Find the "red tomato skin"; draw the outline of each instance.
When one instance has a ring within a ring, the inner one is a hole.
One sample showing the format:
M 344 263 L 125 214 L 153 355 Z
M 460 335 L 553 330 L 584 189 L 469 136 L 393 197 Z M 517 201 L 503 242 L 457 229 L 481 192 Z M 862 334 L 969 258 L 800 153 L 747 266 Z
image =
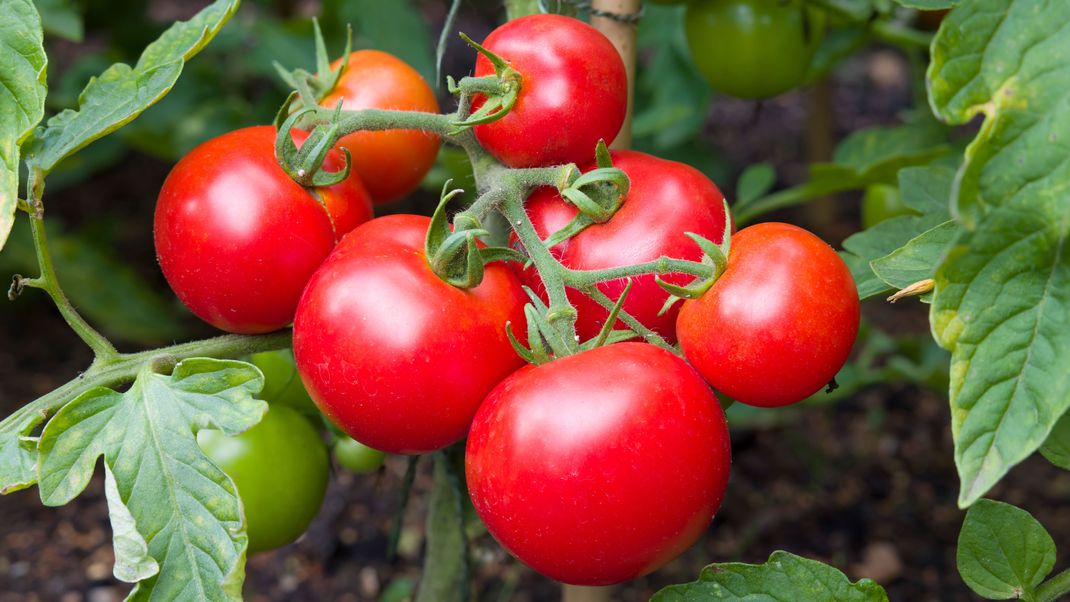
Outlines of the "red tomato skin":
M 293 181 L 276 163 L 274 152 L 275 130 L 270 125 L 239 129 L 205 142 L 183 157 L 174 167 L 161 188 L 154 216 L 154 239 L 160 269 L 180 300 L 197 316 L 220 329 L 234 333 L 253 334 L 274 331 L 291 323 L 304 285 L 343 234 L 371 218 L 371 201 L 359 178 L 353 175 L 340 183 L 311 193 Z M 330 171 L 343 168 L 343 156 L 332 152 L 323 165 Z M 300 143 L 308 134 L 294 130 L 294 140 Z M 323 205 L 312 194 L 321 195 Z
M 828 244 L 804 229 L 784 223 L 764 223 L 745 228 L 733 236 L 727 269 L 710 290 L 698 299 L 684 302 L 676 323 L 681 346 L 690 362 L 716 390 L 744 404 L 774 408 L 795 403 L 821 390 L 833 378 L 846 361 L 858 333 L 860 306 L 855 283 L 846 264 Z
M 729 476 L 731 448 L 725 418 L 711 390 L 687 363 L 663 349 L 644 343 L 620 343 L 561 358 L 543 365 L 526 367 L 505 380 L 488 396 L 476 415 L 466 447 L 466 476 L 474 507 L 494 537 L 517 558 L 546 576 L 569 584 L 604 585 L 630 580 L 657 569 L 687 549 L 705 531 L 721 503 Z
M 386 203 L 401 198 L 414 190 L 434 164 L 440 145 L 439 138 L 434 134 L 418 130 L 356 131 L 341 138 L 337 146 L 350 150 L 352 168 L 364 183 L 376 204 Z M 438 113 L 439 106 L 433 90 L 416 70 L 400 59 L 388 53 L 375 50 L 358 50 L 350 54 L 347 65 L 335 87 L 319 104 L 333 109 L 341 99 L 343 110 L 357 110 L 369 108 Z M 339 59 L 330 64 L 333 70 L 341 64 Z
M 473 128 L 481 145 L 502 162 L 511 167 L 531 167 L 570 163 L 584 163 L 593 159 L 597 142 L 603 138 L 608 145 L 615 138 L 623 122 L 627 106 L 627 79 L 623 62 L 611 42 L 599 31 L 579 20 L 554 14 L 536 14 L 512 20 L 497 28 L 484 40 L 483 45 L 509 62 L 522 75 L 521 91 L 510 113 L 497 121 Z M 476 60 L 475 76 L 480 77 L 495 74 L 491 62 L 481 55 Z M 475 98 L 474 109 L 482 105 L 482 98 Z
M 312 278 L 299 304 L 294 327 L 294 350 L 299 374 L 320 411 L 353 438 L 368 446 L 390 453 L 423 453 L 447 446 L 464 436 L 481 401 L 496 384 L 524 364 L 509 343 L 504 326 L 509 321 L 523 329 L 525 296 L 518 280 L 508 265 L 488 264 L 482 284 L 466 291 L 446 284 L 433 273 L 424 256 L 424 238 L 430 221 L 428 217 L 398 214 L 374 219 L 346 236 Z
M 700 262 L 704 254 L 695 242 L 686 236 L 684 232 L 693 232 L 719 244 L 724 237 L 725 215 L 724 196 L 715 184 L 699 171 L 685 164 L 662 159 L 637 151 L 613 151 L 613 165 L 623 170 L 630 178 L 630 190 L 616 214 L 607 222 L 590 226 L 579 234 L 553 248 L 552 252 L 565 266 L 581 271 L 623 266 L 655 260 L 663 256 Z M 642 275 L 635 278 L 623 309 L 671 342 L 676 342 L 676 320 L 679 304 L 660 316 L 659 312 L 669 294 L 658 286 L 653 275 Z M 542 188 L 533 193 L 526 203 L 527 212 L 540 237 L 544 239 L 567 224 L 578 212 L 575 206 L 565 201 L 554 188 Z M 569 298 L 578 311 L 577 331 L 586 340 L 597 335 L 608 317 L 608 311 L 577 290 L 568 289 Z M 522 275 L 525 284 L 546 298 L 542 282 L 534 268 L 528 268 Z M 600 284 L 599 289 L 615 301 L 624 290 L 626 280 L 616 280 Z M 684 286 L 694 278 L 680 273 L 663 276 L 667 282 Z M 582 171 L 590 171 L 598 166 L 590 162 Z M 617 327 L 624 328 L 625 324 L 618 322 Z

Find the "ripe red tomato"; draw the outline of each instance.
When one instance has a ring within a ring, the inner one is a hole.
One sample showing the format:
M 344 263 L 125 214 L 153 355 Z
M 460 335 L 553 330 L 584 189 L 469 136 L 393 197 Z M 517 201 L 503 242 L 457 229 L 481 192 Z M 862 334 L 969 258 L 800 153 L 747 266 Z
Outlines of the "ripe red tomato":
M 368 194 L 355 174 L 333 186 L 309 191 L 296 183 L 277 165 L 274 154 L 275 129 L 267 125 L 236 130 L 205 142 L 177 162 L 161 188 L 155 212 L 154 235 L 156 251 L 164 276 L 181 301 L 198 317 L 225 331 L 250 334 L 268 332 L 290 324 L 305 284 L 341 236 L 372 216 Z M 324 163 L 327 170 L 342 169 L 343 157 L 333 151 Z M 308 134 L 294 131 L 294 140 L 300 143 Z
M 687 363 L 663 349 L 644 343 L 620 343 L 557 359 L 543 365 L 526 367 L 506 379 L 489 395 L 477 413 L 466 446 L 466 474 L 473 505 L 493 536 L 509 551 L 537 571 L 562 582 L 589 585 L 605 585 L 632 579 L 657 569 L 684 551 L 704 532 L 720 504 L 729 478 L 730 442 L 724 416 L 711 390 Z
M 716 185 L 700 172 L 688 165 L 633 151 L 614 151 L 612 155 L 614 165 L 627 173 L 631 183 L 630 190 L 616 214 L 607 222 L 590 226 L 579 234 L 553 248 L 552 252 L 566 266 L 574 269 L 591 270 L 622 266 L 654 260 L 662 256 L 697 261 L 702 260 L 702 251 L 684 232 L 694 232 L 718 244 L 723 240 L 725 221 L 723 195 Z M 679 304 L 661 316 L 657 315 L 669 295 L 656 284 L 653 274 L 635 277 L 623 309 L 672 342 L 676 341 L 675 325 Z M 527 201 L 527 211 L 537 231 L 543 239 L 566 225 L 579 211 L 551 188 L 543 188 L 535 192 Z M 578 310 L 577 331 L 585 339 L 597 335 L 608 316 L 608 311 L 578 291 L 569 290 L 569 298 Z M 599 289 L 612 299 L 617 299 L 625 287 L 626 281 L 618 280 L 600 284 Z M 533 267 L 523 273 L 525 284 L 542 293 L 542 283 Z M 680 285 L 688 284 L 694 277 L 680 274 L 663 276 L 666 281 Z M 597 166 L 592 162 L 583 171 L 593 170 Z
M 602 138 L 608 144 L 615 138 L 623 122 L 627 104 L 627 79 L 623 62 L 611 42 L 599 31 L 577 19 L 551 14 L 535 14 L 510 21 L 496 29 L 484 40 L 483 46 L 505 59 L 522 75 L 520 95 L 510 113 L 497 121 L 473 128 L 481 145 L 505 164 L 514 167 L 528 167 L 587 162 L 593 158 L 597 142 Z M 495 72 L 489 60 L 480 54 L 476 63 L 475 76 L 491 75 Z M 477 98 L 474 107 L 482 106 L 481 99 Z
M 505 323 L 510 322 L 523 331 L 525 295 L 513 271 L 505 265 L 488 264 L 482 284 L 466 291 L 441 281 L 429 267 L 424 252 L 424 240 L 430 221 L 426 216 L 392 215 L 373 220 L 346 236 L 309 282 L 299 305 L 294 326 L 294 350 L 301 379 L 323 413 L 353 438 L 373 448 L 392 453 L 422 453 L 440 448 L 463 438 L 482 399 L 500 381 L 523 364 L 506 338 Z
M 396 200 L 416 188 L 435 162 L 440 143 L 437 135 L 417 130 L 356 131 L 342 138 L 337 145 L 350 150 L 352 169 L 360 176 L 376 204 Z M 375 50 L 360 50 L 350 54 L 348 63 L 333 91 L 320 101 L 322 106 L 334 108 L 340 99 L 344 110 L 355 110 L 373 108 L 438 113 L 439 106 L 433 91 L 416 70 L 400 59 L 388 53 Z M 339 59 L 330 65 L 333 70 L 341 63 Z
M 813 234 L 795 226 L 779 223 L 764 223 L 745 228 L 733 236 L 727 270 L 700 299 L 685 301 L 678 317 L 677 331 L 685 356 L 717 391 L 748 405 L 767 407 L 783 406 L 801 401 L 824 387 L 845 363 L 855 340 L 859 325 L 860 306 L 855 283 L 846 265 L 832 248 Z

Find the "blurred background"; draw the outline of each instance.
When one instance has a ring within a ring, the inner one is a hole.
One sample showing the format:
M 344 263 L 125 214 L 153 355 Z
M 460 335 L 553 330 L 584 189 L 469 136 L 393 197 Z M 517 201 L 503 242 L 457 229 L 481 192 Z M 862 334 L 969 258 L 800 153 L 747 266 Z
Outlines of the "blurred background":
M 876 300 L 863 304 L 864 326 L 854 357 L 839 378 L 840 389 L 799 406 L 775 410 L 731 407 L 734 466 L 726 500 L 707 535 L 679 559 L 654 574 L 614 588 L 613 600 L 644 600 L 665 585 L 693 580 L 709 562 L 762 562 L 776 548 L 829 562 L 854 578 L 871 577 L 886 587 L 892 600 L 974 600 L 955 570 L 954 551 L 963 513 L 954 505 L 959 482 L 954 469 L 946 392 L 948 358 L 929 337 L 926 306 L 910 300 L 892 306 Z M 384 49 L 406 60 L 436 86 L 444 109 L 454 106 L 444 87 L 445 73 L 459 78 L 471 72 L 475 54 L 451 34 L 437 82 L 434 50 L 450 4 L 443 0 L 248 0 L 213 42 L 189 63 L 173 91 L 134 122 L 67 161 L 48 179 L 47 212 L 59 277 L 79 310 L 126 351 L 215 334 L 184 309 L 169 290 L 155 262 L 151 232 L 156 195 L 173 162 L 202 141 L 238 127 L 269 123 L 288 91 L 271 64 L 313 69 L 312 17 L 318 17 L 330 52 L 341 53 L 347 23 L 353 25 L 355 47 Z M 806 183 L 812 163 L 858 164 L 857 147 L 886 145 L 896 136 L 926 158 L 953 164 L 971 130 L 951 131 L 931 121 L 924 100 L 923 51 L 907 51 L 866 38 L 848 24 L 833 23 L 815 62 L 826 62 L 805 85 L 766 101 L 741 100 L 713 92 L 693 65 L 684 36 L 684 7 L 649 4 L 639 27 L 639 63 L 634 121 L 634 148 L 694 165 L 712 178 L 731 200 Z M 323 510 L 307 534 L 295 544 L 248 560 L 247 600 L 406 600 L 419 580 L 430 461 L 421 466 L 403 523 L 398 558 L 387 561 L 386 548 L 406 462 L 393 456 L 377 475 L 334 474 Z M 101 477 L 83 495 L 62 508 L 43 508 L 34 488 L 0 498 L 0 602 L 43 600 L 104 602 L 121 599 L 129 588 L 111 578 L 113 556 Z M 40 0 L 49 59 L 49 112 L 74 106 L 85 81 L 115 61 L 135 62 L 141 50 L 175 20 L 189 18 L 207 2 L 171 0 Z M 66 382 L 92 359 L 43 295 L 29 290 L 0 311 L 0 415 Z M 993 497 L 1027 506 L 1058 541 L 1070 540 L 1070 515 L 1059 508 L 1070 493 L 1070 476 L 1036 456 L 1017 468 L 992 492 Z M 556 600 L 561 588 L 512 559 L 474 522 L 475 593 L 480 600 Z M 763 217 L 809 227 L 835 247 L 862 226 L 865 188 L 895 184 L 894 171 L 884 180 Z M 462 153 L 446 147 L 420 191 L 379 211 L 430 213 L 445 179 L 470 179 Z M 464 0 L 454 28 L 480 40 L 505 17 L 500 1 Z M 0 276 L 37 273 L 27 223 L 20 221 L 0 259 Z

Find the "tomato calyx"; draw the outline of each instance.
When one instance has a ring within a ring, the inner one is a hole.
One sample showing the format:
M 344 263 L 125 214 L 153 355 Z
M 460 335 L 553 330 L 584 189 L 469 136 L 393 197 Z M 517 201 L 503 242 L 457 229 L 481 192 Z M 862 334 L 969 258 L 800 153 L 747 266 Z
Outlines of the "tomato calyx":
M 445 207 L 458 195 L 462 193 L 462 189 L 450 189 L 451 179 L 444 184 L 438 205 L 432 216 L 425 240 L 425 254 L 432 271 L 441 279 L 451 285 L 460 288 L 472 288 L 482 283 L 485 264 L 495 261 L 521 261 L 525 258 L 514 249 L 482 246 L 476 240 L 489 234 L 475 215 L 470 212 L 459 213 L 454 217 L 452 228 Z
M 336 108 L 328 122 L 320 125 L 312 130 L 298 149 L 290 133 L 294 129 L 301 118 L 317 110 L 312 107 L 306 107 L 289 114 L 290 108 L 297 95 L 292 92 L 277 114 L 275 120 L 276 133 L 275 153 L 278 163 L 291 179 L 306 188 L 327 187 L 337 184 L 349 177 L 352 166 L 351 155 L 345 147 L 340 149 L 344 157 L 344 167 L 338 171 L 328 171 L 322 168 L 324 161 L 340 134 L 338 121 L 341 115 L 341 102 Z
M 577 345 L 564 339 L 560 329 L 556 328 L 554 323 L 563 320 L 576 321 L 576 310 L 572 306 L 552 311 L 539 296 L 529 287 L 523 287 L 531 301 L 525 307 L 525 315 L 528 327 L 527 335 L 528 345 L 526 346 L 517 339 L 510 324 L 506 324 L 506 333 L 515 351 L 529 364 L 540 365 L 557 358 L 640 337 L 638 333 L 629 329 L 614 329 L 615 325 L 633 284 L 633 280 L 627 277 L 625 287 L 611 308 L 607 319 L 596 336 Z
M 277 61 L 273 61 L 273 65 L 281 79 L 293 90 L 297 91 L 302 106 L 314 107 L 324 98 L 333 91 L 347 66 L 352 46 L 352 27 L 347 24 L 346 42 L 342 59 L 336 69 L 331 69 L 330 60 L 327 54 L 324 40 L 317 19 L 313 18 L 314 37 L 315 41 L 317 71 L 313 74 L 301 68 L 288 70 Z
M 630 189 L 630 180 L 623 170 L 613 167 L 611 158 L 604 140 L 600 140 L 596 149 L 597 168 L 585 173 L 580 174 L 573 172 L 565 186 L 558 188 L 562 197 L 577 208 L 579 212 L 568 224 L 548 237 L 544 242 L 547 247 L 551 248 L 586 229 L 590 225 L 604 223 L 610 220 L 621 206 Z
M 463 119 L 452 121 L 453 126 L 461 129 L 494 122 L 504 117 L 514 106 L 519 96 L 522 84 L 522 75 L 503 58 L 473 40 L 463 33 L 459 36 L 470 46 L 489 60 L 495 71 L 494 75 L 479 77 L 465 77 L 459 83 L 451 77 L 447 77 L 448 90 L 461 98 L 463 105 L 471 102 L 473 95 L 478 95 L 483 102 L 476 110 Z
M 670 296 L 660 310 L 659 315 L 663 314 L 667 311 L 676 303 L 684 299 L 694 299 L 700 297 L 711 288 L 716 281 L 726 270 L 731 246 L 731 213 L 725 199 L 725 218 L 724 235 L 721 243 L 717 244 L 693 232 L 684 233 L 699 246 L 703 253 L 702 264 L 710 267 L 713 271 L 709 277 L 696 277 L 692 282 L 685 286 L 680 286 L 668 282 L 659 276 L 655 276 L 655 282 L 664 290 L 668 292 Z

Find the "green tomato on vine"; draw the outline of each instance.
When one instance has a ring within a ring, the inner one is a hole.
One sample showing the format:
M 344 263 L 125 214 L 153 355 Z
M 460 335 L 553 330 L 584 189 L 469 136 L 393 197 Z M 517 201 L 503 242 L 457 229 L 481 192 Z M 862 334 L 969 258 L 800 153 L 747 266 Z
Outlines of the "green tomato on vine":
M 276 404 L 270 406 L 260 423 L 241 434 L 230 436 L 216 430 L 201 430 L 196 438 L 205 454 L 234 481 L 243 507 L 249 541 L 247 553 L 252 554 L 277 548 L 296 540 L 307 528 L 318 513 L 323 501 L 329 477 L 329 460 L 326 446 L 319 433 L 306 418 L 288 406 Z
M 861 207 L 861 219 L 863 228 L 868 229 L 881 222 L 899 216 L 916 214 L 903 201 L 898 188 L 887 184 L 875 184 L 866 188 Z
M 383 465 L 386 453 L 363 444 L 347 436 L 340 436 L 333 445 L 333 455 L 337 463 L 348 471 L 360 474 L 368 474 L 376 472 Z
M 758 99 L 776 96 L 804 83 L 813 57 L 825 34 L 825 13 L 808 7 L 798 0 L 703 0 L 688 4 L 685 24 L 688 43 L 695 65 L 714 90 L 740 98 Z
M 297 371 L 292 350 L 288 349 L 257 353 L 250 356 L 250 361 L 264 374 L 265 383 L 261 393 L 261 398 L 272 404 L 280 404 L 285 405 L 307 416 L 314 417 L 319 415 L 318 410 L 305 388 Z

